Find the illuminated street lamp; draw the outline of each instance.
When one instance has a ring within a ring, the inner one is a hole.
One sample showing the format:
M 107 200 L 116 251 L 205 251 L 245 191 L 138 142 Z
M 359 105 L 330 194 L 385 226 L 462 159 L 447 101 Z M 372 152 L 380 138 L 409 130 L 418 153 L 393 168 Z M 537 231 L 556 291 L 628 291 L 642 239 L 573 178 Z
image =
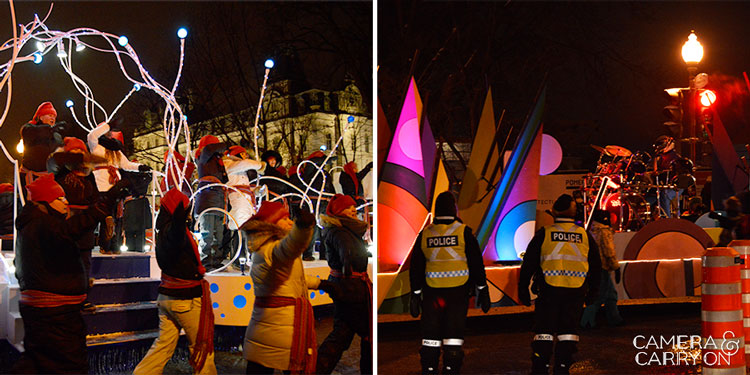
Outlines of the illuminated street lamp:
M 691 33 L 682 48 L 682 57 L 687 66 L 689 77 L 689 91 L 687 103 L 688 121 L 688 137 L 690 158 L 694 163 L 696 160 L 696 143 L 698 140 L 695 133 L 696 128 L 695 115 L 696 106 L 695 99 L 695 79 L 699 63 L 702 59 L 703 55 L 703 48 L 699 41 L 693 29 Z

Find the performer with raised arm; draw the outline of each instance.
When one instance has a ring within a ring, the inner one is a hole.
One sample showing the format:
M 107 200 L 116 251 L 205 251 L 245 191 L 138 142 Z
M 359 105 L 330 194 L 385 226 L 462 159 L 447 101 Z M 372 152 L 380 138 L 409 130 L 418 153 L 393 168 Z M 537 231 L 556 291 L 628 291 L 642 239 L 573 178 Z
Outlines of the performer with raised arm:
M 113 186 L 122 179 L 119 170 L 136 171 L 146 172 L 152 170 L 149 166 L 131 161 L 123 154 L 124 138 L 120 131 L 111 131 L 110 126 L 107 122 L 102 122 L 88 134 L 87 141 L 91 155 L 106 161 L 94 165 L 93 173 L 98 191 L 102 193 L 107 192 Z M 118 210 L 116 206 L 110 215 L 106 218 L 104 232 L 100 227 L 99 237 L 100 252 L 106 254 L 120 254 L 120 243 L 116 242 L 122 227 L 117 214 Z
M 63 144 L 63 139 L 60 133 L 60 128 L 56 126 L 57 113 L 51 102 L 43 102 L 38 107 L 31 121 L 23 125 L 20 132 L 24 147 L 21 164 L 21 183 L 24 187 L 38 177 L 47 173 L 46 162 L 49 155 L 57 148 Z

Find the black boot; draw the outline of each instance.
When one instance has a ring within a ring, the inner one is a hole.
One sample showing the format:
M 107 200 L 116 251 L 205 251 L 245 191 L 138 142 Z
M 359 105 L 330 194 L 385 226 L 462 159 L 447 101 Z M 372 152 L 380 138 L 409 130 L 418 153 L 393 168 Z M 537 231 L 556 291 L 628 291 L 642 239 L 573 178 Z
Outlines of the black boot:
M 550 359 L 553 347 L 553 341 L 543 340 L 536 340 L 532 342 L 532 368 L 531 373 L 535 375 L 542 374 L 549 375 Z
M 444 345 L 443 350 L 443 375 L 459 375 L 464 355 L 464 353 L 461 346 L 448 345 Z
M 576 351 L 577 341 L 572 341 L 567 340 L 563 341 L 558 341 L 558 342 L 555 348 L 555 359 L 554 374 L 564 375 L 569 374 L 569 369 L 573 362 L 573 355 Z
M 422 375 L 436 375 L 439 373 L 439 369 L 440 347 L 423 346 L 420 350 L 420 356 L 422 368 Z

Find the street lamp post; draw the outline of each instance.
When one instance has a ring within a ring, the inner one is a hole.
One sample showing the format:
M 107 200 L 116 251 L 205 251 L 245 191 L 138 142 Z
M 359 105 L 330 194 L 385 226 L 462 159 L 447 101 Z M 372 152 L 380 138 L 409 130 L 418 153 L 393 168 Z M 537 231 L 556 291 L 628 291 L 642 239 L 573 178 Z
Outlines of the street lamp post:
M 689 77 L 689 91 L 687 100 L 688 134 L 689 150 L 690 158 L 695 164 L 696 160 L 696 144 L 698 139 L 696 136 L 696 124 L 695 115 L 696 111 L 695 94 L 695 79 L 699 64 L 703 56 L 703 48 L 692 29 L 691 33 L 682 48 L 682 57 L 687 66 Z

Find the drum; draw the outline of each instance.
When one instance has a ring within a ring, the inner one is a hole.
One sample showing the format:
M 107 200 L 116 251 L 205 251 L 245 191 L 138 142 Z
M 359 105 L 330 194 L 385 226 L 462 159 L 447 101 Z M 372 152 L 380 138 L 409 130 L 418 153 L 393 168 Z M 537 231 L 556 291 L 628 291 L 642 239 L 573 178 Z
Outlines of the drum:
M 615 162 L 602 163 L 597 170 L 597 174 L 602 175 L 608 175 L 620 173 L 624 167 L 622 162 L 619 161 Z
M 640 194 L 630 193 L 620 194 L 619 192 L 606 196 L 602 203 L 602 208 L 610 214 L 610 221 L 614 230 L 639 230 L 646 222 L 650 214 L 646 200 Z
M 646 172 L 648 164 L 651 160 L 651 156 L 647 152 L 640 151 L 633 154 L 629 162 L 626 173 L 630 179 L 631 177 L 637 175 L 642 174 Z
M 693 175 L 693 162 L 687 158 L 681 158 L 673 161 L 670 165 L 670 176 L 674 176 L 670 180 L 670 184 L 675 185 L 679 189 L 686 189 L 691 186 L 695 185 L 696 181 Z

